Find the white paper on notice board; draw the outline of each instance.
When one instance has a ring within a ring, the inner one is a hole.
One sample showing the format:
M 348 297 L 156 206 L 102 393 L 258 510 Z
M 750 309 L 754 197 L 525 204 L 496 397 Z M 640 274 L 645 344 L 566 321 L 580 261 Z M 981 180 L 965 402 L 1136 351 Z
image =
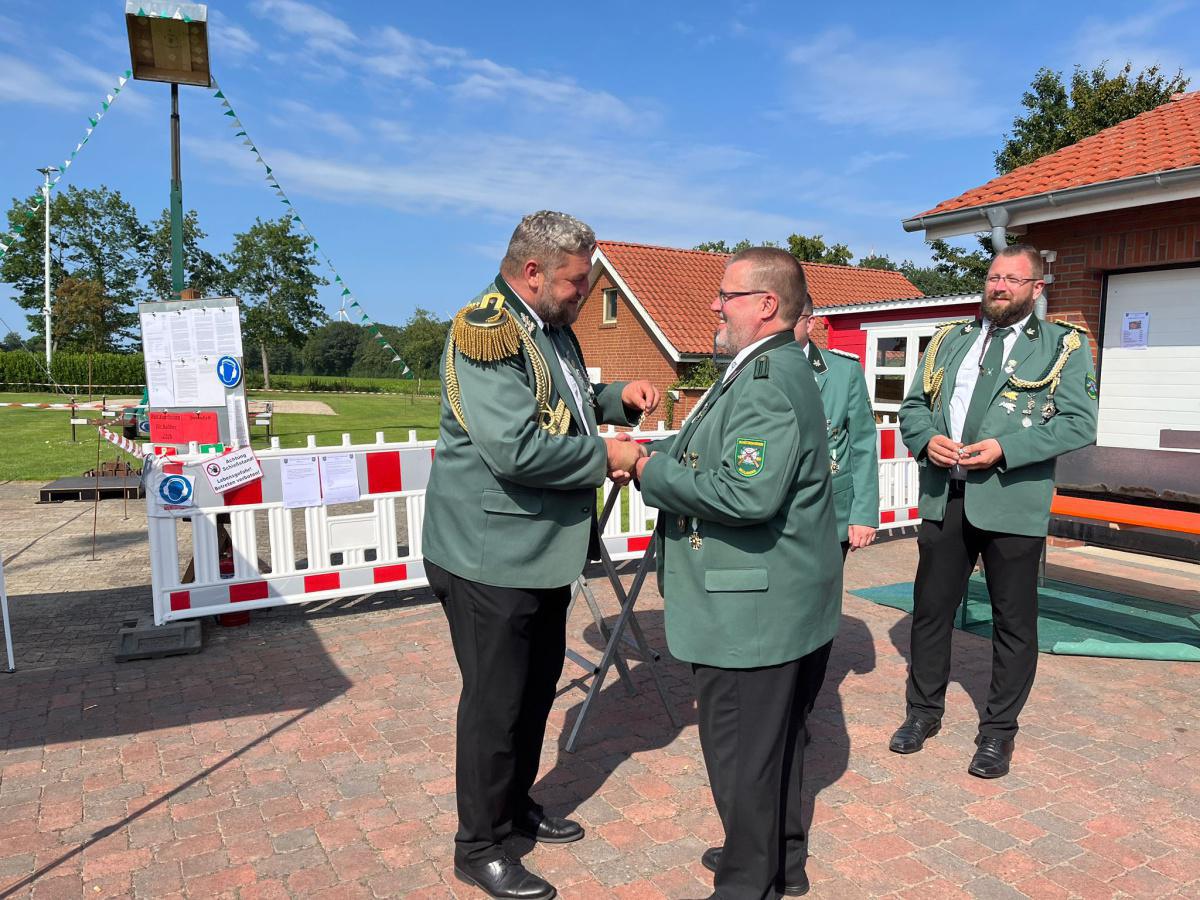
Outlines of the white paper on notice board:
M 146 374 L 149 406 L 158 407 L 170 407 L 175 405 L 174 381 L 172 374 L 172 367 L 168 359 L 151 359 L 147 356 L 146 363 Z
M 322 501 L 317 455 L 286 457 L 281 459 L 281 483 L 283 499 L 285 508 L 307 507 L 320 505 Z
M 226 395 L 226 407 L 229 424 L 230 441 L 240 447 L 246 447 L 250 445 L 249 430 L 244 396 L 235 393 Z
M 215 307 L 210 310 L 220 355 L 231 355 L 239 358 L 243 356 L 243 346 L 241 340 L 240 325 L 237 308 L 232 306 Z
M 361 499 L 355 455 L 348 454 L 324 454 L 320 456 L 320 474 L 324 501 L 326 505 L 355 502 Z

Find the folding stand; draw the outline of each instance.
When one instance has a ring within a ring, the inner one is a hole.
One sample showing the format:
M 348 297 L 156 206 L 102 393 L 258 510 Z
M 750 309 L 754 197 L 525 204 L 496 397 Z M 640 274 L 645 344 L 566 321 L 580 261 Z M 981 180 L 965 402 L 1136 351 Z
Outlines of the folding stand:
M 601 560 L 607 577 L 620 604 L 620 613 L 611 629 L 605 622 L 597 601 L 585 578 L 581 576 L 573 587 L 570 612 L 580 593 L 584 596 L 599 631 L 606 643 L 600 663 L 594 663 L 571 649 L 566 649 L 566 657 L 589 672 L 591 681 L 566 745 L 567 752 L 574 752 L 578 738 L 594 699 L 599 693 L 610 668 L 615 665 L 629 695 L 638 693 L 621 652 L 623 642 L 637 651 L 648 666 L 661 700 L 673 725 L 681 727 L 669 701 L 656 665 L 661 655 L 649 647 L 633 612 L 638 597 L 655 557 L 655 545 L 651 542 L 639 564 L 630 591 L 626 593 L 607 548 L 601 539 Z M 600 532 L 620 500 L 621 491 L 614 488 L 610 493 L 600 517 L 599 526 Z

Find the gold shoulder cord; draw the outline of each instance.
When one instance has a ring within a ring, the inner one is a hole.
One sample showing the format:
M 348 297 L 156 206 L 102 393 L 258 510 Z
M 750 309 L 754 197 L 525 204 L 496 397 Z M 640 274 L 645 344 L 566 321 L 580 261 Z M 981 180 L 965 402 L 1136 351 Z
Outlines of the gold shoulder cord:
M 1047 395 L 1048 400 L 1053 398 L 1061 379 L 1061 372 L 1072 353 L 1080 348 L 1082 344 L 1077 326 L 1070 326 L 1068 333 L 1063 337 L 1058 357 L 1045 376 L 1038 380 L 1029 380 L 1017 378 L 1013 375 L 1009 375 L 1008 382 L 1016 390 L 1038 390 L 1045 386 L 1051 385 Z
M 539 415 L 539 426 L 555 437 L 567 433 L 570 423 L 570 412 L 561 398 L 554 409 L 549 403 L 551 381 L 545 359 L 530 336 L 506 307 L 503 295 L 493 292 L 462 309 L 456 316 L 451 327 L 450 342 L 445 355 L 444 374 L 448 401 L 455 418 L 464 431 L 469 431 L 462 406 L 461 387 L 456 372 L 455 351 L 474 361 L 491 363 L 514 356 L 524 348 L 535 377 L 535 398 Z
M 940 345 L 953 329 L 972 320 L 968 319 L 964 319 L 943 323 L 939 328 L 926 348 L 923 375 L 923 391 L 927 398 L 929 407 L 933 408 L 939 396 L 944 376 L 944 367 L 935 369 L 937 355 L 940 349 Z

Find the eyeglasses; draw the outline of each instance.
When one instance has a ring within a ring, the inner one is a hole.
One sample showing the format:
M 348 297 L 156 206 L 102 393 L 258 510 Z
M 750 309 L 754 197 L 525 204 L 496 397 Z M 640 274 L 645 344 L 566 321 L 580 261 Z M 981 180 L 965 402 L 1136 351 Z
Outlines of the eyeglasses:
M 769 293 L 768 291 L 758 290 L 731 292 L 725 292 L 720 289 L 717 293 L 717 299 L 722 309 L 731 300 L 750 295 Z
M 995 285 L 1001 283 L 1012 286 L 1020 286 L 1032 282 L 1042 280 L 1038 278 L 1021 278 L 1016 276 L 1004 275 L 988 275 L 985 280 L 989 284 Z

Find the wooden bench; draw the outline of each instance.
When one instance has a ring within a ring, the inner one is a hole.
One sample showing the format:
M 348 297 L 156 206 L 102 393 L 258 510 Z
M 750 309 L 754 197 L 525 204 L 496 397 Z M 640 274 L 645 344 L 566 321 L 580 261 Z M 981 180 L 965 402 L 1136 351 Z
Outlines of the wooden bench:
M 273 401 L 248 401 L 247 406 L 249 425 L 251 429 L 256 425 L 265 426 L 267 437 L 271 436 L 271 427 L 273 412 Z
M 1051 506 L 1051 514 L 1095 521 L 1142 527 L 1191 535 L 1200 535 L 1200 513 L 1181 510 L 1147 506 L 1131 502 L 1100 500 L 1062 495 L 1055 493 Z

